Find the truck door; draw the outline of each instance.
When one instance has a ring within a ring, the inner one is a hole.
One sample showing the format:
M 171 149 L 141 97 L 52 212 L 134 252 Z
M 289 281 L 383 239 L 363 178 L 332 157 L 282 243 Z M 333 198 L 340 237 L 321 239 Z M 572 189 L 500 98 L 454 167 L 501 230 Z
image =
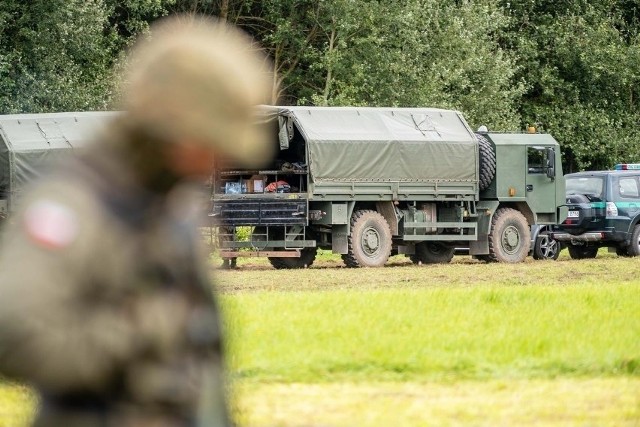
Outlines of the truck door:
M 526 195 L 527 201 L 532 210 L 537 214 L 538 222 L 554 222 L 556 207 L 556 186 L 554 180 L 548 176 L 548 169 L 550 157 L 549 153 L 549 149 L 553 150 L 553 146 L 527 146 L 527 153 Z M 551 213 L 552 217 L 545 216 Z

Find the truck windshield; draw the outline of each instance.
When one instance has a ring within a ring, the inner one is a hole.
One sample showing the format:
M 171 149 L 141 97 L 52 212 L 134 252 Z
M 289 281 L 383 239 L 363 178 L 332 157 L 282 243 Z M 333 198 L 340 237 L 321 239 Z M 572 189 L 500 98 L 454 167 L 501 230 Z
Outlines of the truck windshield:
M 602 177 L 566 177 L 566 195 L 582 194 L 594 198 L 602 199 L 603 195 L 604 181 Z

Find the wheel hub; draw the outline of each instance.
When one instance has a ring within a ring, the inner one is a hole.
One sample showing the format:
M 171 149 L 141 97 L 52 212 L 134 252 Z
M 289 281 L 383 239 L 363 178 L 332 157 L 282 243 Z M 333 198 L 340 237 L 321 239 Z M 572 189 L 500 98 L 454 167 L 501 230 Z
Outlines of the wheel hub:
M 502 238 L 502 243 L 503 249 L 509 254 L 516 253 L 520 245 L 520 235 L 517 228 L 514 226 L 508 226 L 504 231 Z
M 435 255 L 438 255 L 444 252 L 444 247 L 440 245 L 436 244 L 431 244 L 427 245 L 427 250 L 431 253 Z
M 362 247 L 367 255 L 371 256 L 376 254 L 379 249 L 380 245 L 380 236 L 377 230 L 373 228 L 367 228 L 364 232 L 362 238 Z
M 540 247 L 542 253 L 545 258 L 550 258 L 554 256 L 558 248 L 558 243 L 554 240 L 550 239 L 546 236 L 541 236 Z

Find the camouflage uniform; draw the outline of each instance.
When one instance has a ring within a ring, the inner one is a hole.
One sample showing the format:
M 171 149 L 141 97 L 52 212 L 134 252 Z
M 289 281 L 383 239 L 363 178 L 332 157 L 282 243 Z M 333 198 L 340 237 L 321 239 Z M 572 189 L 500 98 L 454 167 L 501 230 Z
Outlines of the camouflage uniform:
M 128 111 L 115 119 L 98 138 L 93 148 L 54 172 L 25 196 L 4 237 L 0 260 L 0 374 L 33 384 L 42 396 L 36 426 L 220 426 L 229 424 L 224 396 L 220 324 L 196 225 L 197 217 L 185 181 L 189 174 L 177 174 L 169 155 L 182 137 L 200 142 L 210 151 L 241 161 L 255 148 L 253 155 L 264 156 L 262 134 L 249 126 L 250 111 L 267 86 L 254 71 L 235 69 L 237 61 L 243 69 L 260 61 L 239 52 L 233 62 L 219 64 L 229 46 L 243 47 L 246 40 L 206 21 L 197 21 L 196 26 L 172 23 L 136 55 L 123 105 Z M 233 90 L 229 93 L 225 73 L 234 74 Z M 161 94 L 172 96 L 170 104 Z
M 69 165 L 40 185 L 23 202 L 23 210 L 15 217 L 15 226 L 5 238 L 6 249 L 0 263 L 2 294 L 0 305 L 0 363 L 4 372 L 18 378 L 28 378 L 43 394 L 41 425 L 97 425 L 190 425 L 194 423 L 200 391 L 207 376 L 218 386 L 217 398 L 207 403 L 216 407 L 219 418 L 216 425 L 227 425 L 222 397 L 220 327 L 202 254 L 198 253 L 198 237 L 191 213 L 179 208 L 188 205 L 178 190 L 163 198 L 138 186 L 115 154 L 102 152 Z

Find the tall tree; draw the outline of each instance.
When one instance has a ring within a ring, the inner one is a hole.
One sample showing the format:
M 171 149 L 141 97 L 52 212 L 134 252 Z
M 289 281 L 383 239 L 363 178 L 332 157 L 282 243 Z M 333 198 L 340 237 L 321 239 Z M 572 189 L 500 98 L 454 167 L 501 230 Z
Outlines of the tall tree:
M 524 89 L 522 84 L 514 79 L 515 61 L 511 53 L 502 50 L 496 37 L 508 23 L 495 1 L 488 0 L 483 4 L 471 2 L 456 3 L 446 0 L 416 0 L 384 2 L 333 0 L 320 24 L 324 38 L 321 44 L 314 45 L 318 59 L 312 67 L 324 69 L 325 81 L 321 91 L 310 97 L 312 101 L 337 105 L 364 105 L 429 106 L 461 109 L 474 125 L 485 124 L 497 129 L 516 129 L 520 122 L 516 109 L 517 103 Z
M 10 0 L 0 3 L 1 26 L 0 31 L 0 62 L 3 66 L 0 70 L 0 110 L 5 113 L 16 112 L 58 111 L 68 109 L 104 108 L 104 94 L 109 83 L 107 74 L 109 38 L 104 36 L 104 24 L 106 17 L 106 10 L 101 2 L 76 0 L 34 0 L 27 6 L 22 2 Z
M 505 10 L 513 18 L 512 25 L 504 43 L 518 55 L 518 75 L 529 83 L 519 110 L 525 122 L 537 123 L 557 138 L 562 143 L 567 171 L 608 168 L 617 162 L 640 161 L 640 144 L 638 88 L 640 84 L 640 48 L 637 21 L 638 3 L 633 1 L 615 1 L 591 2 L 584 0 L 565 0 L 561 2 L 532 2 L 524 0 L 517 0 L 504 3 Z
M 104 109 L 108 108 L 115 81 L 112 69 L 122 50 L 135 35 L 146 28 L 149 21 L 164 13 L 165 0 L 34 0 L 27 2 L 16 0 L 5 0 L 0 3 L 0 113 L 67 111 Z

